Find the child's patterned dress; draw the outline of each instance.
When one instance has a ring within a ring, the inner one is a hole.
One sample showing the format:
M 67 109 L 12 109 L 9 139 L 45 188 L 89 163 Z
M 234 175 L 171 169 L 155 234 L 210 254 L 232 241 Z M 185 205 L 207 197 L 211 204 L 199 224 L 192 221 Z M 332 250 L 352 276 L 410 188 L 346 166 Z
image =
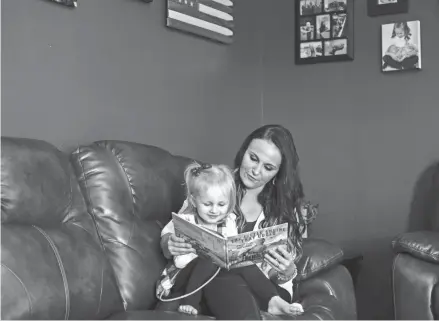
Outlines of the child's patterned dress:
M 167 264 L 162 274 L 160 279 L 157 283 L 156 290 L 156 296 L 159 298 L 168 296 L 175 282 L 178 273 L 188 264 L 194 259 L 199 256 L 193 252 L 188 254 L 174 256 L 172 261 Z M 199 220 L 197 214 L 191 213 L 185 213 L 188 207 L 188 203 L 186 199 L 182 207 L 179 212 L 178 215 L 184 219 L 194 224 L 200 225 L 209 229 L 217 232 L 224 236 L 230 236 L 238 234 L 236 223 L 236 215 L 232 213 L 227 216 L 224 221 L 217 225 L 211 224 L 205 224 Z M 163 228 L 162 235 L 169 233 L 176 233 L 172 220 Z

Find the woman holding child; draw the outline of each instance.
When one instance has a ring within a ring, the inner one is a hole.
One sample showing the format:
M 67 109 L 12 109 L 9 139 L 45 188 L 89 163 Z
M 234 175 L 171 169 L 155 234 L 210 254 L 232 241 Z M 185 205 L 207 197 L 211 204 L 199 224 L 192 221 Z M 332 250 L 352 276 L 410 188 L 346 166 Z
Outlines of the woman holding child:
M 289 243 L 287 247 L 269 251 L 265 257 L 265 262 L 259 264 L 227 271 L 223 270 L 209 283 L 202 289 L 204 301 L 208 309 L 218 319 L 260 319 L 259 308 L 274 314 L 299 314 L 303 312 L 300 304 L 291 304 L 292 296 L 292 280 L 296 274 L 295 262 L 300 259 L 302 252 L 302 237 L 306 228 L 306 223 L 301 215 L 304 195 L 298 169 L 299 160 L 291 133 L 285 128 L 279 125 L 266 125 L 257 129 L 246 138 L 236 156 L 234 176 L 236 191 L 236 206 L 234 210 L 238 232 L 242 233 L 283 223 L 289 223 Z M 173 233 L 162 233 L 161 245 L 165 257 L 169 258 L 196 252 L 191 246 Z M 263 288 L 266 292 L 263 296 L 259 293 Z M 254 297 L 258 300 L 259 309 L 255 304 Z M 252 287 L 247 286 L 251 279 Z

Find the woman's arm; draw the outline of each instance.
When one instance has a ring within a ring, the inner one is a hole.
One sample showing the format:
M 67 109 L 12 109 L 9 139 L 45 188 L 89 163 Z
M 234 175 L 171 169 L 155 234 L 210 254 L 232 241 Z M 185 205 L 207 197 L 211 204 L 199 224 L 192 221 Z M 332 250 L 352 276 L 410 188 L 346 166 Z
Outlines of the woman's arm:
M 274 283 L 280 285 L 284 284 L 292 280 L 295 275 L 296 274 L 293 274 L 289 276 L 285 275 L 285 276 L 281 274 L 273 268 L 271 268 L 268 273 L 269 277 L 270 280 Z

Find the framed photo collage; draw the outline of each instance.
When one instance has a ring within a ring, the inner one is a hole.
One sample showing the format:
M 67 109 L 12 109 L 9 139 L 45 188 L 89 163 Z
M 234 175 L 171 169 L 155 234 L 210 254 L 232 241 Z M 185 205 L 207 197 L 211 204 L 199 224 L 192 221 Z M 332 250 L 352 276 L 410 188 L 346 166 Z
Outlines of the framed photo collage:
M 296 19 L 295 58 L 296 64 L 312 64 L 322 62 L 354 60 L 353 25 L 353 0 L 296 0 L 295 21 Z

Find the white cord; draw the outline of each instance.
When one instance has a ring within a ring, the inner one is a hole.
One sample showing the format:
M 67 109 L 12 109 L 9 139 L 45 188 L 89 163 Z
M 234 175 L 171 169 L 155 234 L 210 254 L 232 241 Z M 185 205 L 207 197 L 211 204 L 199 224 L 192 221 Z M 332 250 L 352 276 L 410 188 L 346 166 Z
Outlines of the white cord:
M 195 293 L 200 290 L 214 279 L 219 272 L 221 268 L 219 266 L 217 270 L 214 274 L 214 275 L 203 284 L 199 287 L 193 291 L 184 295 L 178 297 L 167 299 L 163 299 L 161 296 L 163 295 L 163 292 L 160 296 L 160 297 L 157 297 L 158 299 L 164 302 L 169 302 L 181 299 L 189 296 Z

